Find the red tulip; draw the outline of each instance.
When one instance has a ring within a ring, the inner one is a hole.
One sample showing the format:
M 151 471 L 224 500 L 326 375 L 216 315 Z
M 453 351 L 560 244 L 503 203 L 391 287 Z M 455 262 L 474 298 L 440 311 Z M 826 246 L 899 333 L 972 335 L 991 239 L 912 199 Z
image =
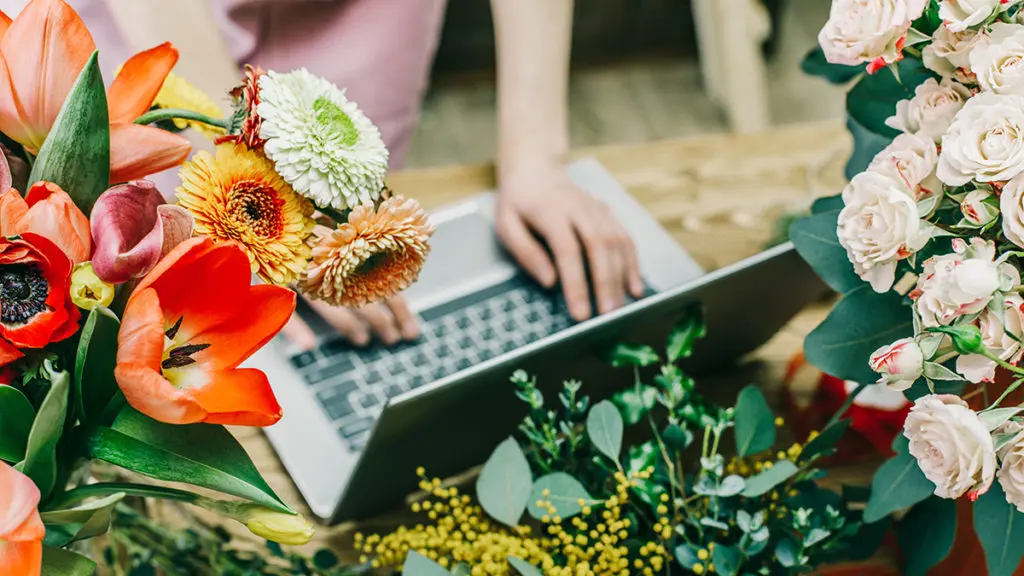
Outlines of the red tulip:
M 86 261 L 90 257 L 92 245 L 89 220 L 75 204 L 68 194 L 55 184 L 46 182 L 38 182 L 30 188 L 26 197 L 22 198 L 16 190 L 10 189 L 0 195 L 0 235 L 11 236 L 27 232 L 34 232 L 53 242 L 75 263 Z

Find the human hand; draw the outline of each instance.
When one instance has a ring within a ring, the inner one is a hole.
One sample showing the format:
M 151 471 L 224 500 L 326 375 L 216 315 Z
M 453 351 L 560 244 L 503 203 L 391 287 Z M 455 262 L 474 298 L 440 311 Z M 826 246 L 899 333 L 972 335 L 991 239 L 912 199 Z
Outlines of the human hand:
M 589 318 L 592 313 L 584 257 L 588 265 L 599 313 L 606 313 L 623 305 L 627 292 L 635 298 L 642 297 L 644 289 L 635 248 L 627 231 L 607 206 L 578 188 L 568 177 L 561 166 L 553 162 L 542 166 L 503 172 L 496 215 L 497 235 L 523 268 L 545 287 L 551 287 L 560 279 L 570 313 L 578 322 Z M 542 244 L 534 237 L 534 232 L 543 239 L 554 258 L 554 263 Z
M 334 306 L 321 301 L 308 300 L 311 308 L 315 311 L 332 327 L 352 344 L 361 347 L 369 344 L 374 335 L 386 346 L 393 346 L 403 340 L 410 341 L 417 339 L 420 333 L 417 318 L 402 298 L 398 296 L 382 302 L 371 304 L 357 309 Z M 295 313 L 281 332 L 292 343 L 305 349 L 312 349 L 317 345 L 316 333 Z

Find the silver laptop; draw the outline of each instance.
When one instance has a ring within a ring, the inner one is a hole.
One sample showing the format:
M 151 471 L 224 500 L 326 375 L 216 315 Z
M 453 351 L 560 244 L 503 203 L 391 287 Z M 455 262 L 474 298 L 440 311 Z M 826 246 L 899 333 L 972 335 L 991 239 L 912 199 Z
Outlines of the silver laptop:
M 627 227 L 637 248 L 642 273 L 649 295 L 612 313 L 577 324 L 570 318 L 559 290 L 545 290 L 524 276 L 498 243 L 493 226 L 494 193 L 481 194 L 432 214 L 437 229 L 429 259 L 418 283 L 404 295 L 421 316 L 423 336 L 417 342 L 390 348 L 353 349 L 316 318 L 308 318 L 324 336 L 318 349 L 300 353 L 278 338 L 247 363 L 268 373 L 285 415 L 266 433 L 313 513 L 326 522 L 354 520 L 384 512 L 417 487 L 416 467 L 423 465 L 432 476 L 454 475 L 484 461 L 494 445 L 513 432 L 526 407 L 516 399 L 508 377 L 518 368 L 536 374 L 541 384 L 554 392 L 564 379 L 583 379 L 586 393 L 596 400 L 631 382 L 629 373 L 618 384 L 611 379 L 602 353 L 617 341 L 662 343 L 671 328 L 695 302 L 704 305 L 710 336 L 700 344 L 693 369 L 709 368 L 734 359 L 763 343 L 805 304 L 822 293 L 823 286 L 788 244 L 754 259 L 707 275 L 653 218 L 597 162 L 589 159 L 570 166 L 569 175 L 582 189 L 605 202 Z

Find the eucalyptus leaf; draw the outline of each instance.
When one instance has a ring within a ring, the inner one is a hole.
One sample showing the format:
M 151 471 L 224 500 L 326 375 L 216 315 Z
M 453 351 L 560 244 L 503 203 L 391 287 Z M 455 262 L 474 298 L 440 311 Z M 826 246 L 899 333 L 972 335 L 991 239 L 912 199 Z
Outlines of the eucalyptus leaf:
M 795 464 L 788 460 L 781 460 L 776 462 L 769 468 L 756 475 L 746 479 L 746 486 L 743 491 L 742 495 L 749 498 L 759 497 L 769 492 L 795 475 L 799 470 Z
M 698 558 L 696 548 L 688 544 L 684 544 L 677 547 L 674 551 L 677 562 L 685 569 L 689 570 L 696 564 L 700 563 L 700 559 Z
M 746 485 L 745 479 L 737 475 L 731 475 L 724 478 L 718 488 L 717 495 L 725 498 L 734 496 L 741 493 L 744 489 Z
M 669 336 L 666 352 L 668 362 L 672 363 L 691 355 L 695 342 L 706 335 L 706 326 L 698 308 L 687 315 L 684 320 L 675 326 Z
M 639 386 L 621 391 L 612 397 L 612 401 L 618 406 L 626 421 L 630 425 L 634 425 L 640 422 L 643 417 L 656 405 L 658 394 L 657 389 L 648 385 L 639 385 Z
M 750 514 L 745 510 L 737 510 L 736 517 L 737 526 L 745 533 L 753 531 L 753 520 Z
M 44 545 L 42 559 L 42 573 L 46 576 L 93 576 L 97 568 L 95 562 L 77 553 Z
M 513 437 L 509 437 L 496 448 L 484 466 L 476 482 L 477 497 L 484 510 L 494 519 L 510 527 L 517 526 L 522 515 L 528 504 L 533 486 L 533 480 L 529 465 L 521 449 Z
M 837 237 L 838 210 L 814 214 L 800 219 L 791 224 L 789 236 L 799 254 L 832 289 L 840 293 L 846 293 L 865 284 L 856 273 Z
M 776 546 L 775 551 L 776 558 L 780 565 L 787 568 L 793 567 L 801 563 L 797 550 L 796 545 L 790 538 L 782 538 Z
M 739 571 L 741 564 L 741 556 L 738 550 L 733 547 L 722 544 L 719 544 L 714 547 L 713 554 L 713 559 L 716 574 L 726 576 L 735 576 Z
M 649 346 L 643 345 L 619 344 L 611 351 L 610 363 L 615 367 L 634 366 L 644 367 L 660 362 L 660 357 L 656 351 Z
M 897 102 L 914 97 L 915 88 L 929 78 L 935 75 L 925 68 L 921 60 L 916 58 L 906 58 L 890 67 L 886 67 L 874 74 L 862 76 L 860 80 L 847 94 L 846 102 L 848 115 L 867 130 L 879 135 L 893 138 L 899 133 L 886 124 L 886 120 L 895 115 Z
M 451 574 L 453 576 L 472 576 L 472 569 L 469 564 L 463 563 L 459 563 L 452 569 Z
M 840 193 L 835 195 L 817 198 L 812 204 L 811 209 L 811 214 L 818 214 L 823 212 L 840 211 L 845 205 L 845 204 Z
M 528 508 L 530 515 L 539 520 L 547 516 L 558 516 L 565 519 L 579 514 L 582 508 L 579 503 L 581 499 L 587 506 L 595 502 L 584 486 L 575 477 L 563 472 L 556 472 L 544 476 L 535 481 L 528 502 Z M 538 501 L 549 502 L 556 512 L 551 513 L 548 509 L 537 505 Z
M 851 180 L 858 174 L 865 171 L 878 153 L 891 143 L 893 137 L 888 134 L 880 134 L 869 129 L 860 124 L 855 118 L 847 116 L 847 128 L 853 139 L 853 150 L 844 170 L 844 174 L 847 180 Z
M 730 527 L 726 523 L 707 516 L 700 518 L 700 524 L 704 526 L 715 528 L 724 531 L 728 531 Z
M 19 462 L 25 457 L 25 453 L 33 423 L 35 419 L 35 411 L 28 399 L 20 390 L 11 386 L 0 385 L 0 460 L 5 460 L 9 462 Z
M 693 433 L 686 429 L 674 424 L 668 424 L 662 433 L 662 438 L 668 446 L 677 451 L 683 451 L 693 443 L 694 439 Z
M 402 574 L 413 576 L 451 576 L 449 571 L 435 562 L 415 551 L 410 550 L 402 569 Z
M 806 443 L 800 453 L 798 461 L 805 462 L 816 456 L 828 453 L 834 450 L 836 446 L 852 423 L 852 419 L 843 419 L 831 423 L 825 428 L 812 440 Z
M 91 422 L 97 419 L 118 390 L 114 375 L 116 360 L 119 322 L 115 314 L 105 307 L 95 307 L 89 314 L 82 328 L 76 354 L 74 383 L 79 412 L 85 421 Z
M 509 556 L 508 559 L 510 565 L 518 572 L 520 576 L 542 576 L 540 570 L 523 560 L 516 557 Z
M 735 409 L 735 437 L 738 456 L 745 457 L 769 449 L 774 445 L 776 433 L 775 426 L 775 419 L 762 392 L 755 386 L 751 385 L 744 388 L 739 395 Z
M 802 59 L 801 68 L 806 74 L 821 77 L 834 84 L 844 84 L 865 73 L 864 66 L 853 66 L 829 63 L 821 47 L 815 47 Z
M 863 515 L 864 522 L 871 523 L 883 519 L 893 512 L 910 507 L 927 498 L 933 493 L 935 485 L 926 478 L 913 457 L 904 451 L 887 461 L 876 471 L 872 481 L 871 494 Z
M 986 410 L 979 413 L 979 417 L 986 426 L 987 430 L 991 432 L 1003 425 L 1004 423 L 1024 410 L 1024 406 L 1015 406 L 1017 407 L 998 408 Z
M 924 576 L 935 566 L 945 559 L 953 545 L 957 523 L 957 506 L 955 501 L 932 496 L 913 507 L 899 523 L 896 528 L 900 549 L 905 560 L 904 571 L 905 576 Z
M 624 423 L 622 417 L 614 404 L 608 401 L 602 401 L 591 408 L 586 421 L 586 428 L 588 436 L 595 447 L 602 453 L 611 459 L 617 462 L 621 453 L 624 430 Z
M 1015 573 L 1024 555 L 1024 514 L 1018 512 L 1014 505 L 1008 503 L 1004 492 L 999 482 L 994 482 L 988 491 L 979 498 L 974 506 L 974 528 L 985 554 L 989 576 L 1010 576 Z
M 25 459 L 20 466 L 20 470 L 34 481 L 40 491 L 43 501 L 49 496 L 55 485 L 57 474 L 57 461 L 56 448 L 63 433 L 67 414 L 70 385 L 70 375 L 65 371 L 56 372 L 50 360 L 44 360 L 43 369 L 51 384 L 50 389 L 42 403 L 29 435 L 26 451 Z

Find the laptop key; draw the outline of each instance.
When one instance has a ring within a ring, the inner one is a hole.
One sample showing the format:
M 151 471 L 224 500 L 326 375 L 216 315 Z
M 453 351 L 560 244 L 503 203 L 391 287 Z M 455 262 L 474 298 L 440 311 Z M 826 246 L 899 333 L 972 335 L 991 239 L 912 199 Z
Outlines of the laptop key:
M 314 385 L 319 384 L 334 377 L 341 375 L 349 371 L 354 365 L 350 362 L 343 362 L 333 363 L 329 365 L 311 372 L 305 375 L 305 379 L 309 384 Z
M 294 356 L 290 359 L 292 363 L 296 368 L 300 369 L 304 368 L 316 362 L 316 357 L 314 353 L 310 351 L 311 352 L 304 352 Z

